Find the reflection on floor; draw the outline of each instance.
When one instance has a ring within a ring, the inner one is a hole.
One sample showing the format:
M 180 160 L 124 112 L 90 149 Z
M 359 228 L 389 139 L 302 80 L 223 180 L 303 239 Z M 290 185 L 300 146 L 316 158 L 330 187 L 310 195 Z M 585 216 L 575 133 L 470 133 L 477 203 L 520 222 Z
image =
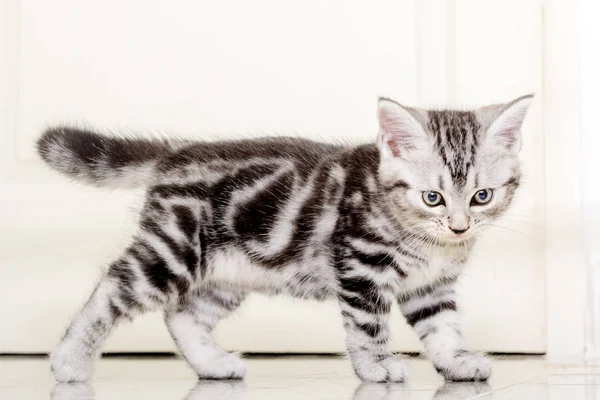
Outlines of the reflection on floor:
M 355 378 L 347 361 L 341 357 L 295 357 L 251 358 L 247 360 L 249 371 L 245 381 L 197 381 L 182 359 L 174 358 L 104 358 L 99 363 L 93 380 L 87 384 L 56 384 L 50 375 L 48 362 L 45 358 L 0 357 L 0 399 L 36 400 L 96 399 L 118 400 L 123 399 L 184 399 L 193 400 L 232 399 L 240 400 L 271 399 L 296 400 L 305 399 L 406 400 L 502 399 L 514 399 L 535 400 L 540 399 L 591 400 L 600 399 L 600 366 L 586 366 L 582 364 L 548 364 L 543 357 L 496 357 L 494 364 L 493 376 L 488 383 L 444 383 L 426 360 L 410 359 L 411 375 L 408 381 L 402 384 L 363 384 Z

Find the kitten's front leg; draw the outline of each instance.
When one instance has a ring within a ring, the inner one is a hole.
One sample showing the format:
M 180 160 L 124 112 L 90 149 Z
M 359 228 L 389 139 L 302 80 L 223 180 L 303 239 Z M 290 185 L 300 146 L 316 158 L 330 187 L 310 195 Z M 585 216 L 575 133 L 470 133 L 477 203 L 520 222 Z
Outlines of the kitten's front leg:
M 354 286 L 349 284 L 340 296 L 340 304 L 344 327 L 347 334 L 347 351 L 353 367 L 358 377 L 365 381 L 374 382 L 403 382 L 407 374 L 407 367 L 404 361 L 393 355 L 388 349 L 388 341 L 389 335 L 388 324 L 390 307 L 393 301 L 393 295 L 374 290 L 374 286 L 367 285 L 363 282 Z M 370 289 L 361 291 L 351 289 L 365 288 L 365 286 Z
M 480 381 L 487 380 L 491 372 L 491 362 L 481 354 L 469 350 L 466 344 L 459 321 L 453 284 L 443 284 L 436 287 L 408 297 L 399 299 L 402 312 L 409 323 L 417 333 L 425 348 L 431 361 L 438 372 L 448 380 L 457 381 Z

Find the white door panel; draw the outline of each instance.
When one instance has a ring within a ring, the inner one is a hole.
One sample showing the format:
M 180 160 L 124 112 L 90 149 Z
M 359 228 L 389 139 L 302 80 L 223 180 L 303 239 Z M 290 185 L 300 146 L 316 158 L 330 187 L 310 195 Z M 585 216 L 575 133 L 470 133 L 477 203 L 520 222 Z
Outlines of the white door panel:
M 105 129 L 127 129 L 147 135 L 176 134 L 183 137 L 214 138 L 246 134 L 300 134 L 311 138 L 372 140 L 377 129 L 375 111 L 377 97 L 385 94 L 407 104 L 473 104 L 503 100 L 540 89 L 541 65 L 539 58 L 541 9 L 538 1 L 506 1 L 491 10 L 474 1 L 323 1 L 285 2 L 269 0 L 211 2 L 207 1 L 110 0 L 99 3 L 70 0 L 9 0 L 2 3 L 3 32 L 0 64 L 5 96 L 1 111 L 0 172 L 0 320 L 11 328 L 0 334 L 0 352 L 49 352 L 54 346 L 75 310 L 82 304 L 98 278 L 101 269 L 126 246 L 132 233 L 143 193 L 94 189 L 70 183 L 45 169 L 37 159 L 32 145 L 44 126 L 59 122 L 83 122 Z M 542 238 L 543 210 L 536 209 L 532 196 L 542 192 L 541 107 L 536 103 L 527 121 L 524 154 L 529 178 L 513 214 L 531 215 L 536 225 L 507 221 L 483 239 L 461 285 L 461 301 L 467 333 L 477 349 L 493 351 L 541 352 L 545 350 L 545 304 Z M 255 352 L 342 352 L 344 337 L 336 304 L 254 296 L 217 329 L 217 337 L 227 348 Z M 119 328 L 108 344 L 107 351 L 170 351 L 174 349 L 159 315 L 149 315 Z M 394 312 L 394 350 L 413 351 L 421 349 L 415 336 Z M 488 43 L 482 32 L 503 30 Z M 488 21 L 484 26 L 473 13 Z

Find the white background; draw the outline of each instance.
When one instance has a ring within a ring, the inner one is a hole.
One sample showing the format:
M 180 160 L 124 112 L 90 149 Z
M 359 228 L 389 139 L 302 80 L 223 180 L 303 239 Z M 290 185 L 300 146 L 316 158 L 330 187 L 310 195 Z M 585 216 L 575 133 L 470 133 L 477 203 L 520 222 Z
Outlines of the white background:
M 0 192 L 0 321 L 9 328 L 0 333 L 0 352 L 48 352 L 55 346 L 71 316 L 93 287 L 101 268 L 117 256 L 134 230 L 141 192 L 94 190 L 70 183 L 45 169 L 34 155 L 33 144 L 44 125 L 65 121 L 85 123 L 105 129 L 138 131 L 148 135 L 174 134 L 201 138 L 222 136 L 297 133 L 312 138 L 372 141 L 376 132 L 375 108 L 377 96 L 388 96 L 408 105 L 469 106 L 505 101 L 533 91 L 537 97 L 525 124 L 523 156 L 526 178 L 510 216 L 483 238 L 461 284 L 461 302 L 467 334 L 476 348 L 488 351 L 551 353 L 557 355 L 583 354 L 587 311 L 584 273 L 580 156 L 578 92 L 577 9 L 561 1 L 522 0 L 498 1 L 328 1 L 280 2 L 273 0 L 233 1 L 147 1 L 0 0 L 0 78 Z M 227 348 L 255 352 L 342 352 L 343 333 L 336 305 L 256 296 L 218 329 L 217 337 Z M 150 315 L 119 329 L 109 342 L 108 351 L 161 351 L 174 349 L 158 315 Z M 394 349 L 406 351 L 420 350 L 415 336 L 396 315 L 394 323 Z

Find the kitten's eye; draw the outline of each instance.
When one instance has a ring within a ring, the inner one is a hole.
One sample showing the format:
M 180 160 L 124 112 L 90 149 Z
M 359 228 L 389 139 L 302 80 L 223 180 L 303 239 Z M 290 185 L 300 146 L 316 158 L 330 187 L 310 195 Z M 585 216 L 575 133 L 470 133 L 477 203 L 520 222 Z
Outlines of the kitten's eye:
M 471 205 L 482 205 L 486 204 L 490 202 L 493 196 L 493 192 L 492 189 L 484 189 L 477 192 L 476 192 L 471 201 Z
M 435 191 L 426 191 L 425 193 L 424 191 L 422 196 L 423 200 L 428 206 L 433 207 L 444 204 L 443 202 L 443 198 L 441 194 Z

